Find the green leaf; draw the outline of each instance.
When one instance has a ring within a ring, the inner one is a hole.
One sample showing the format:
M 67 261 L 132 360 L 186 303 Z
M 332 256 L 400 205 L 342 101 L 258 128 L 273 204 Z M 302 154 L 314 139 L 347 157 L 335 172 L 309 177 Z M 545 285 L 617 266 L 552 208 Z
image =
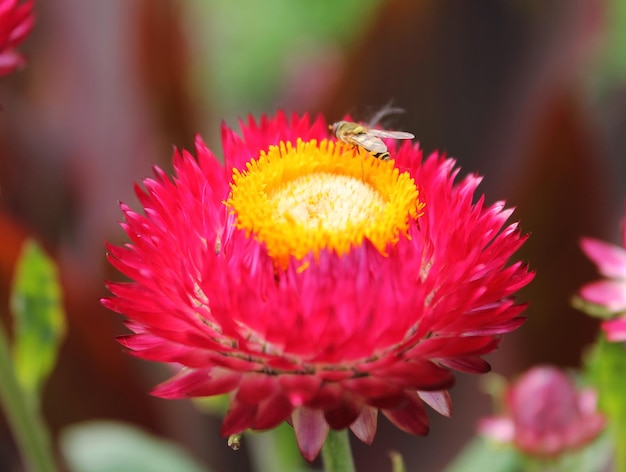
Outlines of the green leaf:
M 120 423 L 105 421 L 97 421 L 69 427 L 62 431 L 60 439 L 60 447 L 71 472 L 207 472 L 206 467 L 201 466 L 185 454 L 182 448 L 173 443 L 146 433 L 138 428 Z
M 203 412 L 210 415 L 214 415 L 222 419 L 225 416 L 230 404 L 230 398 L 229 394 L 222 394 L 209 397 L 201 397 L 193 398 L 192 400 L 195 406 Z
M 599 408 L 609 419 L 609 429 L 614 437 L 616 448 L 616 471 L 626 472 L 626 450 L 623 446 L 626 442 L 626 392 L 624 380 L 626 373 L 626 346 L 622 343 L 612 343 L 607 341 L 602 334 L 587 360 L 587 370 L 590 380 L 596 388 L 599 394 Z
M 590 80 L 592 91 L 601 96 L 620 89 L 626 77 L 626 3 L 622 0 L 607 0 L 602 4 L 603 12 L 602 32 L 600 46 L 593 59 L 591 73 L 587 74 Z M 608 98 L 614 96 L 614 94 L 608 94 Z
M 23 393 L 37 403 L 43 384 L 55 365 L 59 346 L 66 331 L 65 316 L 62 306 L 60 285 L 55 264 L 39 247 L 34 241 L 28 240 L 23 245 L 14 276 L 11 297 L 11 308 L 14 319 L 14 334 L 13 353 L 16 373 Z
M 603 433 L 596 439 L 579 450 L 570 451 L 559 458 L 552 464 L 548 461 L 536 461 L 537 466 L 534 470 L 542 471 L 547 470 L 574 472 L 605 471 L 614 470 L 611 465 L 614 450 L 612 440 L 608 434 Z M 552 465 L 552 469 L 547 466 Z
M 257 472 L 274 471 L 305 472 L 314 470 L 308 467 L 300 453 L 296 440 L 293 428 L 284 421 L 278 426 L 270 430 L 261 432 L 254 432 L 250 431 L 246 432 L 243 439 L 246 443 L 247 449 L 253 466 L 253 470 Z
M 593 317 L 599 318 L 605 320 L 611 319 L 616 317 L 616 313 L 608 310 L 605 306 L 592 303 L 585 300 L 579 296 L 574 296 L 571 301 L 572 305 L 575 309 L 579 310 Z
M 444 472 L 515 472 L 523 470 L 523 461 L 520 455 L 512 448 L 496 444 L 481 437 L 477 437 L 472 440 L 450 464 L 446 467 Z

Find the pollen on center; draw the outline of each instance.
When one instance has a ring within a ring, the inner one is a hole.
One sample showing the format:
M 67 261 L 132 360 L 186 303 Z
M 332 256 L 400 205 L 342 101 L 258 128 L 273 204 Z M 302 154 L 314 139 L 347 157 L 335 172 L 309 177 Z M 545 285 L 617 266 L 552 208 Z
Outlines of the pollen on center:
M 277 222 L 288 223 L 293 223 L 311 231 L 342 231 L 350 227 L 361 226 L 374 219 L 382 212 L 386 204 L 381 194 L 369 184 L 350 176 L 333 174 L 323 172 L 303 176 L 284 184 L 269 194 L 269 201 L 275 208 L 275 218 Z
M 236 227 L 265 245 L 269 254 L 279 267 L 285 268 L 291 259 L 301 260 L 310 253 L 317 255 L 324 249 L 341 255 L 368 240 L 383 253 L 388 245 L 396 242 L 401 234 L 407 231 L 409 219 L 419 217 L 423 208 L 415 183 L 408 173 L 400 173 L 394 166 L 392 161 L 382 161 L 370 155 L 357 153 L 351 146 L 327 140 L 303 142 L 299 139 L 295 146 L 288 142 L 273 146 L 248 163 L 244 172 L 234 169 L 229 198 L 225 203 L 234 215 Z

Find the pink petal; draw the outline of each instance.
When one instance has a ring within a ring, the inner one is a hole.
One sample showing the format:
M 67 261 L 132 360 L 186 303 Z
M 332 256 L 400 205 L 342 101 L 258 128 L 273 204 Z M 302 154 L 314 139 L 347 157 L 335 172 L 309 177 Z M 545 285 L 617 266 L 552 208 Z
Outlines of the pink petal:
M 258 409 L 254 423 L 252 427 L 259 430 L 270 429 L 276 426 L 288 418 L 291 414 L 294 408 L 287 398 L 281 395 L 276 395 L 268 399 L 267 399 L 260 403 Z
M 230 405 L 229 409 L 221 425 L 220 434 L 224 437 L 240 433 L 248 429 L 253 427 L 257 413 L 258 405 L 243 404 L 233 400 Z
M 626 282 L 621 282 L 610 280 L 602 280 L 585 285 L 580 289 L 580 294 L 586 301 L 604 306 L 609 312 L 620 312 L 626 310 Z
M 626 250 L 618 246 L 597 239 L 589 238 L 583 238 L 581 241 L 581 248 L 585 253 L 597 266 L 601 274 L 610 278 L 621 278 L 626 279 Z
M 373 442 L 377 428 L 378 409 L 373 407 L 365 406 L 361 411 L 359 416 L 352 424 L 350 428 L 355 435 L 362 441 L 367 444 L 371 444 Z
M 256 404 L 269 397 L 276 392 L 278 387 L 277 385 L 275 376 L 269 376 L 264 374 L 250 373 L 243 376 L 236 396 L 237 400 L 243 403 Z
M 448 337 L 432 337 L 422 341 L 408 354 L 412 357 L 416 355 L 421 357 L 452 358 L 459 358 L 464 356 L 483 355 L 491 352 L 498 346 L 498 340 L 490 336 L 473 337 L 467 336 L 462 337 L 456 337 L 452 339 Z
M 21 54 L 14 50 L 6 50 L 0 54 L 0 75 L 5 75 L 10 73 L 24 65 L 25 61 L 24 57 Z
M 449 368 L 463 372 L 472 373 L 485 373 L 491 370 L 491 365 L 481 358 L 472 356 L 469 356 L 461 358 L 453 358 L 439 359 L 439 362 Z
M 156 386 L 151 393 L 152 395 L 163 398 L 185 398 L 197 396 L 209 396 L 218 395 L 232 391 L 238 385 L 241 375 L 219 369 L 211 370 L 193 370 L 183 369 L 176 375 L 167 381 Z
M 585 388 L 579 392 L 578 399 L 578 404 L 581 414 L 585 415 L 589 414 L 593 414 L 597 412 L 598 398 L 598 392 L 591 388 Z
M 292 420 L 297 442 L 300 450 L 304 458 L 309 461 L 313 461 L 319 453 L 325 441 L 328 434 L 329 428 L 328 424 L 325 420 L 323 414 L 320 410 L 315 410 L 304 407 L 295 410 L 292 414 Z
M 399 395 L 403 396 L 405 389 L 400 382 L 382 377 L 366 376 L 343 381 L 342 386 L 348 390 L 367 397 L 370 398 L 382 398 Z
M 415 394 L 407 394 L 403 405 L 397 408 L 393 409 L 382 410 L 383 414 L 396 426 L 400 429 L 408 433 L 416 435 L 428 435 L 429 429 L 428 418 L 423 404 L 420 398 Z
M 359 416 L 362 408 L 362 404 L 358 403 L 352 396 L 346 395 L 342 398 L 342 402 L 336 407 L 331 409 L 326 409 L 324 412 L 324 417 L 331 428 L 336 429 L 343 429 L 351 425 Z
M 34 25 L 34 17 L 32 13 L 33 1 L 29 1 L 21 4 L 16 10 L 14 20 L 15 23 L 9 39 L 13 46 L 17 45 L 24 40 Z
M 343 389 L 339 384 L 329 382 L 323 384 L 317 393 L 306 405 L 311 408 L 322 409 L 328 408 L 329 409 L 335 408 L 341 403 L 344 393 Z
M 493 417 L 489 418 L 481 419 L 478 424 L 478 431 L 482 434 L 497 442 L 503 443 L 507 443 L 513 440 L 515 433 L 515 429 L 513 421 L 509 418 L 503 417 Z
M 300 406 L 311 400 L 319 391 L 322 383 L 321 377 L 317 376 L 289 375 L 283 375 L 278 378 L 279 385 L 287 392 L 287 394 L 293 406 Z
M 601 326 L 603 331 L 605 332 L 608 340 L 613 342 L 626 341 L 626 317 L 621 317 L 613 320 L 603 322 Z
M 401 362 L 397 362 L 389 366 L 373 370 L 371 372 L 372 377 L 377 378 L 382 382 L 386 383 L 388 388 L 393 385 L 410 386 L 416 389 L 431 389 L 438 390 L 444 388 L 451 387 L 454 383 L 454 378 L 450 372 L 440 366 L 436 365 L 432 362 L 420 359 Z
M 443 390 L 441 391 L 419 391 L 417 392 L 419 396 L 423 401 L 440 414 L 446 417 L 451 417 L 451 398 L 447 390 Z
M 149 360 L 175 363 L 184 365 L 188 367 L 201 368 L 211 365 L 211 355 L 207 351 L 167 341 L 160 337 L 155 336 L 151 334 L 137 334 L 117 337 L 117 341 L 125 347 L 131 350 L 131 354 L 138 357 Z

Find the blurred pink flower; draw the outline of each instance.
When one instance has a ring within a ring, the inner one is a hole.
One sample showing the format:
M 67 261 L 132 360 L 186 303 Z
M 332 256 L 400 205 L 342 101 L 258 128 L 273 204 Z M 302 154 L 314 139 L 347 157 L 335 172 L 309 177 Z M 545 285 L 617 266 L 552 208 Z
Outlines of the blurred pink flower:
M 123 205 L 124 228 L 131 241 L 123 247 L 108 245 L 110 262 L 134 283 L 108 283 L 113 296 L 102 303 L 129 318 L 128 327 L 135 333 L 120 339 L 138 358 L 180 364 L 179 373 L 155 389 L 154 394 L 168 399 L 231 393 L 231 402 L 220 432 L 226 437 L 250 429 L 269 429 L 286 420 L 292 422 L 302 454 L 311 461 L 318 453 L 330 428 L 350 428 L 362 440 L 370 444 L 376 432 L 378 410 L 403 431 L 419 435 L 428 434 L 428 422 L 424 402 L 443 415 L 450 415 L 449 389 L 454 383 L 453 370 L 482 374 L 490 369 L 481 356 L 496 349 L 501 335 L 522 325 L 524 305 L 515 304 L 511 296 L 533 278 L 524 264 L 507 262 L 525 240 L 515 224 L 505 225 L 512 212 L 501 202 L 485 207 L 483 197 L 474 198 L 480 178 L 471 174 L 455 184 L 458 171 L 454 161 L 434 154 L 424 161 L 419 147 L 406 143 L 397 151 L 390 142 L 391 161 L 383 161 L 333 138 L 321 116 L 311 124 L 308 116 L 287 118 L 283 113 L 242 125 L 242 138 L 223 126 L 224 167 L 198 137 L 196 141 L 197 162 L 188 152 L 174 152 L 175 177 L 171 180 L 155 167 L 156 179 L 144 180 L 145 191 L 137 189 L 144 216 Z
M 538 366 L 529 370 L 507 389 L 505 396 L 505 405 L 506 411 L 504 416 L 485 418 L 479 424 L 479 431 L 484 435 L 498 442 L 512 444 L 521 451 L 534 456 L 555 456 L 569 450 L 581 447 L 595 439 L 604 428 L 605 418 L 596 410 L 597 396 L 593 389 L 583 389 L 579 391 L 574 383 L 567 375 L 557 368 L 548 366 Z
M 626 219 L 623 223 L 622 233 L 623 237 L 622 247 L 591 238 L 582 238 L 581 247 L 585 253 L 596 265 L 600 274 L 607 278 L 583 286 L 580 290 L 580 295 L 585 302 L 602 307 L 613 318 L 602 323 L 602 328 L 605 332 L 608 340 L 613 341 L 626 341 Z
M 32 29 L 34 22 L 34 18 L 32 13 L 33 1 L 27 1 L 18 5 L 18 0 L 0 0 L 0 76 L 6 75 L 23 65 L 25 61 L 22 55 L 15 50 L 15 49 L 25 38 Z

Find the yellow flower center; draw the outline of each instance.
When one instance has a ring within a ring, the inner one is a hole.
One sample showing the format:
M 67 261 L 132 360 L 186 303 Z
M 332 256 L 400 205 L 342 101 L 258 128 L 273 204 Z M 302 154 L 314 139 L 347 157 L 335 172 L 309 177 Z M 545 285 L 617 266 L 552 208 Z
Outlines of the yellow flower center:
M 424 205 L 419 200 L 415 183 L 408 173 L 400 173 L 393 165 L 393 161 L 383 161 L 368 154 L 355 153 L 352 146 L 327 140 L 303 142 L 299 139 L 295 145 L 282 142 L 248 163 L 245 171 L 234 170 L 230 195 L 226 203 L 236 217 L 236 226 L 266 245 L 269 254 L 280 268 L 286 267 L 291 256 L 299 260 L 312 252 L 316 255 L 324 249 L 343 255 L 367 239 L 384 255 L 387 245 L 396 243 L 401 235 L 407 231 L 409 220 L 419 217 Z

